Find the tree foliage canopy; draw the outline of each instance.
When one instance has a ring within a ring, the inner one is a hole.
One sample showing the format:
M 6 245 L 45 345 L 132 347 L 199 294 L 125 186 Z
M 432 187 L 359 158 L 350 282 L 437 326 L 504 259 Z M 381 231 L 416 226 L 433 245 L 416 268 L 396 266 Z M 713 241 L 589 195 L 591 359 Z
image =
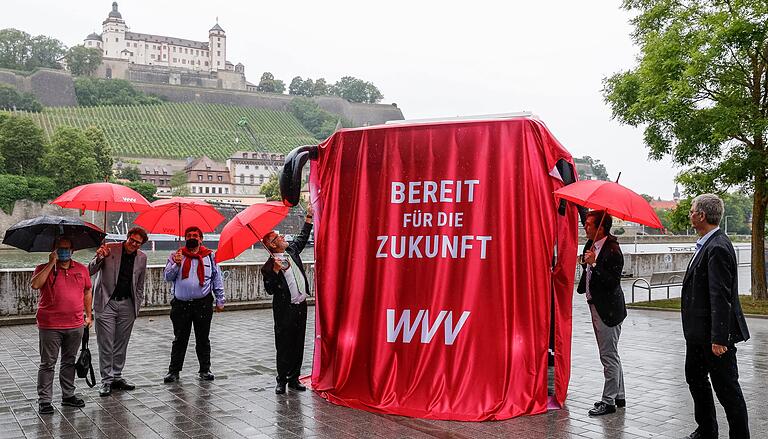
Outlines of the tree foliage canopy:
M 162 103 L 161 99 L 155 96 L 148 95 L 136 89 L 127 80 L 113 79 L 98 79 L 83 77 L 75 78 L 75 91 L 77 99 L 79 105 L 88 107 L 93 106 L 119 105 L 123 106 L 146 105 L 152 105 Z
M 0 110 L 18 110 L 32 112 L 41 112 L 43 107 L 31 93 L 20 93 L 13 87 L 6 84 L 0 84 Z
M 656 159 L 669 155 L 675 163 L 686 168 L 678 179 L 689 193 L 720 192 L 735 186 L 753 194 L 752 253 L 752 294 L 761 298 L 767 296 L 764 267 L 764 237 L 766 204 L 768 200 L 768 151 L 765 146 L 768 129 L 768 2 L 749 0 L 624 0 L 623 7 L 632 12 L 633 38 L 641 50 L 636 67 L 604 79 L 604 95 L 618 121 L 643 128 L 645 144 L 650 148 L 650 157 Z
M 372 83 L 350 76 L 345 76 L 330 87 L 330 93 L 356 103 L 369 103 L 371 104 L 380 102 L 383 98 L 383 96 L 377 87 Z
M 41 67 L 56 69 L 61 69 L 60 59 L 64 56 L 66 49 L 61 41 L 43 35 L 33 36 L 25 32 L 11 28 L 0 30 L 0 68 L 28 71 Z
M 41 161 L 46 152 L 46 143 L 43 131 L 30 117 L 10 116 L 0 119 L 0 155 L 6 158 L 5 171 L 11 174 L 24 175 L 38 175 L 42 170 Z
M 68 68 L 73 75 L 80 76 L 90 76 L 95 72 L 102 61 L 102 51 L 99 49 L 82 46 L 78 45 L 73 47 L 68 50 L 66 56 Z
M 292 99 L 290 109 L 292 113 L 302 124 L 307 130 L 311 132 L 316 139 L 324 139 L 331 135 L 336 129 L 337 125 L 341 122 L 342 126 L 351 126 L 350 122 L 340 119 L 338 115 L 335 115 L 320 108 L 317 103 L 310 99 L 302 97 Z
M 269 72 L 264 72 L 257 87 L 257 91 L 262 92 L 274 93 L 278 93 L 282 94 L 285 90 L 285 83 L 281 80 L 275 79 L 273 74 Z

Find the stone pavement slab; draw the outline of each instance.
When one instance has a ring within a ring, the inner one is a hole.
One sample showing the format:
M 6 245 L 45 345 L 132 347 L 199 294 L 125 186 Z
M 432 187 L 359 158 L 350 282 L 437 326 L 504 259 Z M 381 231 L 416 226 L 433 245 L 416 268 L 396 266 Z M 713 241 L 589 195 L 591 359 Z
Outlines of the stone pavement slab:
M 469 438 L 672 438 L 685 436 L 694 429 L 691 399 L 683 376 L 684 343 L 677 313 L 631 310 L 623 325 L 620 347 L 627 391 L 627 407 L 612 415 L 591 419 L 586 413 L 602 392 L 602 371 L 584 298 L 574 295 L 573 367 L 567 407 L 540 415 L 483 423 L 424 420 L 382 415 L 336 406 L 309 392 L 274 395 L 274 348 L 271 310 L 238 311 L 215 314 L 211 333 L 214 382 L 203 382 L 196 380 L 197 362 L 191 340 L 180 384 L 162 384 L 169 360 L 172 332 L 169 316 L 143 317 L 136 320 L 124 376 L 138 387 L 132 392 L 115 391 L 111 397 L 99 398 L 98 386 L 90 389 L 78 378 L 78 393 L 87 401 L 84 409 L 60 407 L 60 390 L 55 380 L 53 415 L 41 416 L 37 413 L 36 376 L 39 359 L 37 331 L 33 325 L 0 327 L 0 438 L 132 438 Z M 747 401 L 753 438 L 768 437 L 768 320 L 747 319 L 753 339 L 737 346 L 741 382 Z M 310 372 L 312 345 L 307 337 L 304 373 Z M 728 427 L 722 409 L 717 407 L 723 438 Z M 307 334 L 313 334 L 314 317 L 311 308 Z M 92 331 L 93 364 L 99 363 Z

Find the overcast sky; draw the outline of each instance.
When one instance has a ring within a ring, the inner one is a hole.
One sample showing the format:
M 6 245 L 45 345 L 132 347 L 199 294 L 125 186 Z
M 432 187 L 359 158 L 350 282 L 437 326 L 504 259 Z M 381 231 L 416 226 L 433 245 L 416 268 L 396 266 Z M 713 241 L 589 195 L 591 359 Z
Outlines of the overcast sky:
M 207 32 L 218 19 L 228 36 L 228 60 L 245 64 L 248 81 L 257 83 L 263 71 L 269 71 L 288 85 L 295 75 L 334 82 L 346 74 L 372 82 L 384 93 L 384 103 L 396 102 L 407 119 L 529 111 L 540 116 L 560 142 L 575 156 L 589 155 L 604 162 L 612 179 L 621 171 L 621 182 L 636 191 L 671 200 L 675 176 L 679 171 L 669 161 L 649 161 L 640 130 L 614 122 L 601 94 L 603 77 L 632 66 L 637 52 L 629 36 L 628 14 L 619 8 L 620 1 L 485 1 L 460 2 L 423 0 L 376 2 L 335 0 L 276 2 L 236 1 L 120 0 L 118 8 L 131 31 L 207 41 Z M 58 38 L 68 46 L 79 44 L 89 32 L 101 32 L 101 24 L 111 9 L 110 0 L 3 0 L 0 28 L 14 27 L 35 35 L 44 34 Z

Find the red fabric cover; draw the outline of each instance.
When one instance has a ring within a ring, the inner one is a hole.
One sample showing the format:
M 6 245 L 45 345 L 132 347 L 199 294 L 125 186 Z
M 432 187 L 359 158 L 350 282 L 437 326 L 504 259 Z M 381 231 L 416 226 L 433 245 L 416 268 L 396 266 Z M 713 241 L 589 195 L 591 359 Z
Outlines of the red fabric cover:
M 571 305 L 576 259 L 577 213 L 569 206 L 566 216 L 559 216 L 553 193 L 563 182 L 549 174 L 560 158 L 572 163 L 571 156 L 537 119 L 520 118 L 511 120 L 369 127 L 339 131 L 320 146 L 318 161 L 312 162 L 311 191 L 316 214 L 316 333 L 311 386 L 330 402 L 364 410 L 423 418 L 482 421 L 543 412 L 547 409 L 547 358 L 551 309 L 550 293 L 554 287 L 556 330 L 556 403 L 564 403 L 570 374 Z M 479 180 L 474 186 L 473 201 L 469 202 L 466 182 L 461 202 L 392 203 L 392 182 L 440 181 Z M 395 254 L 399 253 L 399 236 L 488 236 L 485 259 L 481 254 L 481 242 L 474 238 L 462 259 L 460 250 L 420 258 L 409 248 L 403 258 L 395 258 L 388 238 L 382 258 L 379 236 L 397 236 Z M 394 334 L 405 309 L 410 311 L 410 322 L 418 321 L 419 310 L 426 310 L 428 325 L 418 324 L 410 341 L 405 343 L 404 328 Z M 418 210 L 434 215 L 432 227 L 403 226 L 404 214 Z M 463 212 L 462 227 L 436 226 L 437 212 Z M 556 245 L 560 257 L 554 271 L 551 267 Z M 462 328 L 457 329 L 464 313 L 469 312 Z
M 41 289 L 36 317 L 37 326 L 42 329 L 74 329 L 84 325 L 84 291 L 93 287 L 86 265 L 71 260 L 69 269 L 62 269 L 56 266 L 57 276 L 52 269 Z M 34 271 L 34 276 L 44 269 L 47 264 L 43 263 L 37 266 Z
M 184 259 L 182 267 L 182 279 L 188 278 L 191 267 L 191 260 L 196 258 L 198 262 L 197 267 L 197 276 L 199 281 L 199 285 L 203 286 L 205 282 L 205 270 L 203 262 L 203 258 L 204 258 L 211 254 L 211 250 L 201 245 L 197 252 L 191 252 L 185 247 L 181 248 Z

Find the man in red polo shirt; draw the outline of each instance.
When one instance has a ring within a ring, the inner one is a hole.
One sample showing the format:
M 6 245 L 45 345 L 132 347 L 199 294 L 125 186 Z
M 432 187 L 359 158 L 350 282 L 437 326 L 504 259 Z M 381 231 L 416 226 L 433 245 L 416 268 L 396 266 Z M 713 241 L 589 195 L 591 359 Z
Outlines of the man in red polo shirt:
M 89 327 L 92 319 L 92 283 L 86 266 L 72 260 L 72 241 L 66 237 L 60 237 L 55 240 L 54 249 L 50 254 L 48 263 L 37 266 L 32 279 L 31 288 L 41 291 L 36 318 L 39 331 L 39 347 L 41 359 L 38 374 L 37 385 L 39 408 L 40 414 L 51 414 L 54 410 L 51 404 L 55 364 L 61 350 L 61 363 L 59 374 L 63 406 L 83 407 L 86 403 L 75 395 L 75 365 L 76 357 L 83 333 L 83 327 Z

